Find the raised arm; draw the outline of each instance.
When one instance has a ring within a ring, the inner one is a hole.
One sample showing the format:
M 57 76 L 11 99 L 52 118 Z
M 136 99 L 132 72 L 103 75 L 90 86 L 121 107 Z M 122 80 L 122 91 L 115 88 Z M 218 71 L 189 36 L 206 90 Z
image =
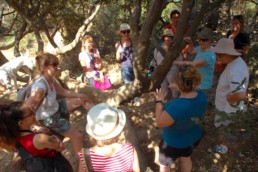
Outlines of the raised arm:
M 196 55 L 197 53 L 197 52 L 194 47 L 193 42 L 191 38 L 192 37 L 185 37 L 184 40 L 187 44 L 186 49 L 188 53 L 192 55 Z
M 163 105 L 162 101 L 164 101 L 167 94 L 167 93 L 164 89 L 160 88 L 162 89 L 157 89 L 155 94 L 154 94 L 156 98 L 156 108 L 155 115 L 156 119 L 157 127 L 163 128 L 167 127 L 171 125 L 175 122 L 175 120 L 171 118 L 171 117 L 167 112 L 163 110 Z

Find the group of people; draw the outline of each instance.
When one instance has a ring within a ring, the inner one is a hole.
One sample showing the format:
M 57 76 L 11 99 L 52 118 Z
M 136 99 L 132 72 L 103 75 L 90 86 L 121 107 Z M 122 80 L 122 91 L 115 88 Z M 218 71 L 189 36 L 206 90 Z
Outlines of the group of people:
M 118 136 L 124 128 L 126 120 L 126 116 L 123 111 L 104 103 L 98 104 L 94 106 L 93 102 L 84 94 L 79 93 L 63 88 L 55 77 L 58 70 L 59 60 L 55 55 L 48 53 L 39 53 L 36 57 L 36 62 L 39 73 L 39 77 L 35 80 L 27 94 L 26 99 L 22 102 L 15 102 L 8 105 L 0 105 L 0 140 L 1 146 L 5 146 L 17 151 L 21 157 L 24 163 L 24 167 L 27 172 L 45 171 L 46 172 L 63 171 L 68 172 L 74 170 L 69 162 L 60 152 L 64 150 L 62 139 L 66 137 L 70 138 L 75 153 L 78 154 L 82 161 L 79 171 L 86 171 L 90 166 L 84 161 L 89 155 L 92 171 L 122 171 L 139 171 L 139 165 L 137 153 L 131 144 L 118 144 L 116 140 Z M 76 108 L 81 106 L 88 111 L 87 118 L 86 132 L 94 139 L 95 146 L 87 151 L 83 147 L 83 136 L 77 129 L 72 126 L 69 120 L 71 112 Z M 101 158 L 107 162 L 99 164 Z M 58 101 L 57 96 L 64 97 Z
M 170 69 L 159 90 L 158 88 L 155 93 L 156 101 L 156 109 L 155 114 L 157 126 L 162 128 L 162 138 L 159 147 L 159 154 L 160 172 L 166 172 L 170 171 L 170 167 L 179 158 L 181 172 L 191 172 L 192 166 L 191 154 L 193 150 L 198 144 L 203 136 L 203 131 L 200 124 L 207 108 L 207 99 L 208 91 L 212 88 L 213 84 L 214 66 L 216 61 L 225 66 L 219 78 L 215 96 L 215 114 L 214 125 L 217 127 L 218 135 L 226 135 L 229 124 L 234 122 L 233 117 L 245 110 L 244 100 L 246 99 L 249 76 L 248 67 L 243 58 L 245 58 L 250 42 L 248 35 L 243 30 L 243 16 L 234 16 L 232 22 L 232 29 L 228 33 L 226 38 L 221 38 L 217 43 L 215 47 L 210 46 L 213 39 L 212 30 L 205 28 L 197 35 L 197 41 L 199 45 L 195 48 L 193 41 L 190 37 L 185 37 L 184 40 L 187 43 L 186 50 L 189 54 L 194 55 L 194 61 L 182 60 L 175 60 L 172 67 L 176 64 L 177 68 L 174 79 Z M 163 42 L 162 47 L 166 52 L 166 41 L 174 38 L 172 33 L 177 30 L 172 29 L 177 18 L 180 17 L 180 13 L 173 11 L 171 13 L 171 23 L 164 31 L 162 38 Z M 167 86 L 173 90 L 175 89 L 179 91 L 179 97 L 165 104 L 164 104 L 167 94 Z M 231 141 L 227 138 L 218 136 L 218 145 L 214 147 L 226 146 L 221 143 L 225 142 L 230 143 Z M 155 51 L 154 52 L 154 58 L 156 58 Z M 173 32 L 167 30 L 171 29 Z
M 40 77 L 32 84 L 30 93 L 24 102 L 15 102 L 8 105 L 0 105 L 0 144 L 10 145 L 18 151 L 25 165 L 25 171 L 73 171 L 72 167 L 59 151 L 65 150 L 62 141 L 63 137 L 70 138 L 74 151 L 80 158 L 80 171 L 140 171 L 139 158 L 133 144 L 120 144 L 116 142 L 126 123 L 126 116 L 124 111 L 103 103 L 95 105 L 86 95 L 63 88 L 54 76 L 58 70 L 59 60 L 55 55 L 48 53 L 39 53 L 35 58 Z M 215 121 L 215 127 L 227 126 L 233 121 L 229 118 L 240 110 L 244 110 L 244 101 L 249 79 L 248 67 L 242 58 L 249 44 L 244 42 L 244 35 L 239 38 L 242 48 L 236 47 L 236 39 L 241 31 L 239 26 L 241 22 L 234 18 L 232 31 L 228 34 L 229 38 L 223 38 L 218 41 L 215 47 L 211 47 L 212 37 L 212 31 L 206 28 L 198 34 L 198 40 L 199 46 L 195 47 L 190 37 L 183 38 L 187 42 L 186 51 L 196 56 L 193 61 L 184 61 L 181 56 L 175 61 L 161 87 L 154 94 L 156 98 L 155 105 L 155 115 L 157 126 L 162 128 L 162 137 L 159 147 L 159 154 L 160 172 L 170 171 L 170 166 L 179 158 L 181 171 L 188 172 L 192 171 L 192 164 L 191 155 L 193 150 L 199 143 L 203 136 L 203 130 L 199 121 L 204 117 L 207 107 L 206 91 L 212 88 L 214 66 L 216 59 L 226 66 L 219 79 L 215 99 L 216 110 Z M 95 78 L 103 78 L 101 58 L 97 49 L 93 47 L 93 38 L 87 34 L 82 40 L 82 51 L 79 56 L 80 63 L 85 73 L 87 83 L 94 84 Z M 134 80 L 132 49 L 132 42 L 129 36 L 131 27 L 127 24 L 122 24 L 120 28 L 121 40 L 116 43 L 116 60 L 120 63 L 122 76 L 124 83 L 128 83 Z M 86 131 L 95 145 L 90 148 L 83 148 L 83 135 L 71 125 L 69 120 L 70 114 L 74 109 L 81 106 L 88 111 L 87 118 Z M 179 12 L 171 11 L 171 26 L 167 26 L 162 36 L 162 48 L 167 52 L 176 30 L 176 23 L 180 16 Z M 176 90 L 180 93 L 176 98 L 169 102 L 164 104 L 168 91 L 167 87 Z M 154 55 L 159 66 L 164 56 L 155 48 Z M 227 121 L 221 118 L 221 113 L 228 115 Z M 58 100 L 57 95 L 62 96 L 63 99 Z

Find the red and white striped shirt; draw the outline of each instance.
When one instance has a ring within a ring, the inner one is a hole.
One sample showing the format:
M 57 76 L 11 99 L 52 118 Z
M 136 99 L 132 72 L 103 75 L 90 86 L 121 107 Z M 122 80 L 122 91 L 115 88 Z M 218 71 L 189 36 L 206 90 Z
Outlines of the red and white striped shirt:
M 108 157 L 97 154 L 91 149 L 90 150 L 91 161 L 94 172 L 131 172 L 133 171 L 134 151 L 132 144 L 123 144 L 120 151 L 118 152 L 114 155 L 110 157 Z M 84 156 L 82 152 L 79 152 L 80 159 L 84 162 Z

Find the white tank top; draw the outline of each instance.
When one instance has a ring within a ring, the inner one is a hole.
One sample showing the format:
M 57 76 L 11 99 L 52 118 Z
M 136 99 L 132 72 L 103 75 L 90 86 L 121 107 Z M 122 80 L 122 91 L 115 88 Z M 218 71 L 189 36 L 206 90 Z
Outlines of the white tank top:
M 59 105 L 56 99 L 56 91 L 53 83 L 53 90 L 51 91 L 49 87 L 48 83 L 44 77 L 42 76 L 40 77 L 43 79 L 44 79 L 46 84 L 43 83 L 38 81 L 39 82 L 35 82 L 32 86 L 32 91 L 36 88 L 40 88 L 44 90 L 46 94 L 47 91 L 47 96 L 46 96 L 36 112 L 36 119 L 39 120 L 43 120 L 50 116 L 54 114 L 58 111 Z M 56 82 L 55 79 L 56 78 L 53 78 L 54 82 Z M 46 86 L 47 83 L 47 88 Z

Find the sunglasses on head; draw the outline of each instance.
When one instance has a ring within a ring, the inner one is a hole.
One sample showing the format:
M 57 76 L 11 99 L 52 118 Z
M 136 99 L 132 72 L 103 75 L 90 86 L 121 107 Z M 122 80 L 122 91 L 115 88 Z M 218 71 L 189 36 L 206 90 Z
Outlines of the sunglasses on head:
M 130 33 L 130 30 L 124 30 L 126 31 L 121 31 L 122 34 Z
M 206 42 L 210 40 L 207 38 L 200 38 L 196 39 L 199 41 Z

